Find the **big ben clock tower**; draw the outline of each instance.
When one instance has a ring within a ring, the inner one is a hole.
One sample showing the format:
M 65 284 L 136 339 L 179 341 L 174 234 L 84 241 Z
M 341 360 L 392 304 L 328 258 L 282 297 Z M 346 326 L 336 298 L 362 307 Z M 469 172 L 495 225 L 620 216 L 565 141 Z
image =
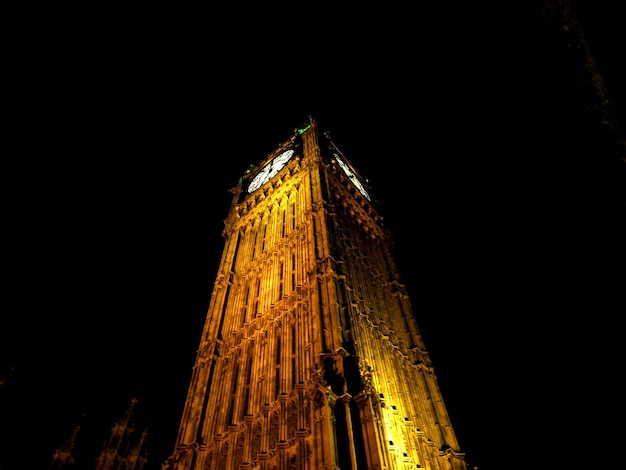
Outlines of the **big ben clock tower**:
M 205 322 L 174 450 L 165 464 L 166 469 L 353 470 L 413 469 L 466 470 L 467 466 L 461 452 L 407 294 L 392 257 L 390 237 L 370 198 L 370 187 L 326 133 L 320 132 L 313 118 L 304 128 L 299 129 L 239 181 L 232 191 L 234 195 L 223 233 L 225 243 Z

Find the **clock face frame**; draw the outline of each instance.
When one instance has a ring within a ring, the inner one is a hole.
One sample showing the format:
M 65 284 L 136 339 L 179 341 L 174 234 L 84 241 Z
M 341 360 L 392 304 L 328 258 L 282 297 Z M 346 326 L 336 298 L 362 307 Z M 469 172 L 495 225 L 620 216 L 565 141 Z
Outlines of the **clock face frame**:
M 258 189 L 276 175 L 286 164 L 293 156 L 295 153 L 295 149 L 287 149 L 274 158 L 259 171 L 253 178 L 248 186 L 248 193 L 252 193 Z
M 335 153 L 334 156 L 337 162 L 347 176 L 357 188 L 365 198 L 369 201 L 370 197 L 363 185 L 359 179 L 349 166 Z

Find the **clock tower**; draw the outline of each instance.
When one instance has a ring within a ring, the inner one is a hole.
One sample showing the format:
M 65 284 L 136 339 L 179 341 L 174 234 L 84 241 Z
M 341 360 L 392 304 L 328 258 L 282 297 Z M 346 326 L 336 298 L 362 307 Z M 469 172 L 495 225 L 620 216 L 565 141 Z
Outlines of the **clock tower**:
M 233 191 L 233 200 L 223 229 L 224 249 L 214 284 L 174 450 L 163 466 L 170 470 L 200 469 L 205 470 L 245 469 L 272 470 L 390 470 L 409 469 L 466 470 L 467 466 L 461 452 L 407 294 L 391 252 L 391 239 L 370 196 L 370 187 L 326 133 L 320 132 L 313 118 L 240 179 Z

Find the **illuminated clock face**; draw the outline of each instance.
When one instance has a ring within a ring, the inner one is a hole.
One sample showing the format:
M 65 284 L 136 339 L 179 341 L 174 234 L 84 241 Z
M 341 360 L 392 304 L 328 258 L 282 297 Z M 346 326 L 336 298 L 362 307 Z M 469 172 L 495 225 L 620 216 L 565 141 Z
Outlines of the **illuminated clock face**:
M 251 181 L 248 187 L 248 192 L 251 193 L 255 191 L 268 181 L 279 172 L 292 157 L 294 154 L 294 149 L 290 149 L 284 151 L 273 159 L 258 172 Z
M 361 193 L 367 200 L 371 200 L 369 195 L 362 184 L 358 178 L 349 166 L 336 154 L 334 154 L 335 159 L 340 166 L 348 177 Z

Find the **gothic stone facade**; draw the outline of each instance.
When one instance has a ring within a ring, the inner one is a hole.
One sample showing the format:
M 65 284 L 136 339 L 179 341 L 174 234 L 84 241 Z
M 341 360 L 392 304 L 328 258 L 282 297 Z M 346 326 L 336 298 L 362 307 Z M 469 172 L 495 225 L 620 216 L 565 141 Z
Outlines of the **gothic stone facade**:
M 212 295 L 174 451 L 164 466 L 169 469 L 247 469 L 270 470 L 393 469 L 466 470 L 464 456 L 459 447 L 404 285 L 393 261 L 391 239 L 367 193 L 362 193 L 338 163 L 339 158 L 358 176 L 357 172 L 328 136 L 319 131 L 313 119 L 248 174 L 237 185 L 223 233 L 225 244 Z M 293 157 L 268 181 L 250 194 L 247 184 L 265 164 L 286 149 L 294 149 Z

